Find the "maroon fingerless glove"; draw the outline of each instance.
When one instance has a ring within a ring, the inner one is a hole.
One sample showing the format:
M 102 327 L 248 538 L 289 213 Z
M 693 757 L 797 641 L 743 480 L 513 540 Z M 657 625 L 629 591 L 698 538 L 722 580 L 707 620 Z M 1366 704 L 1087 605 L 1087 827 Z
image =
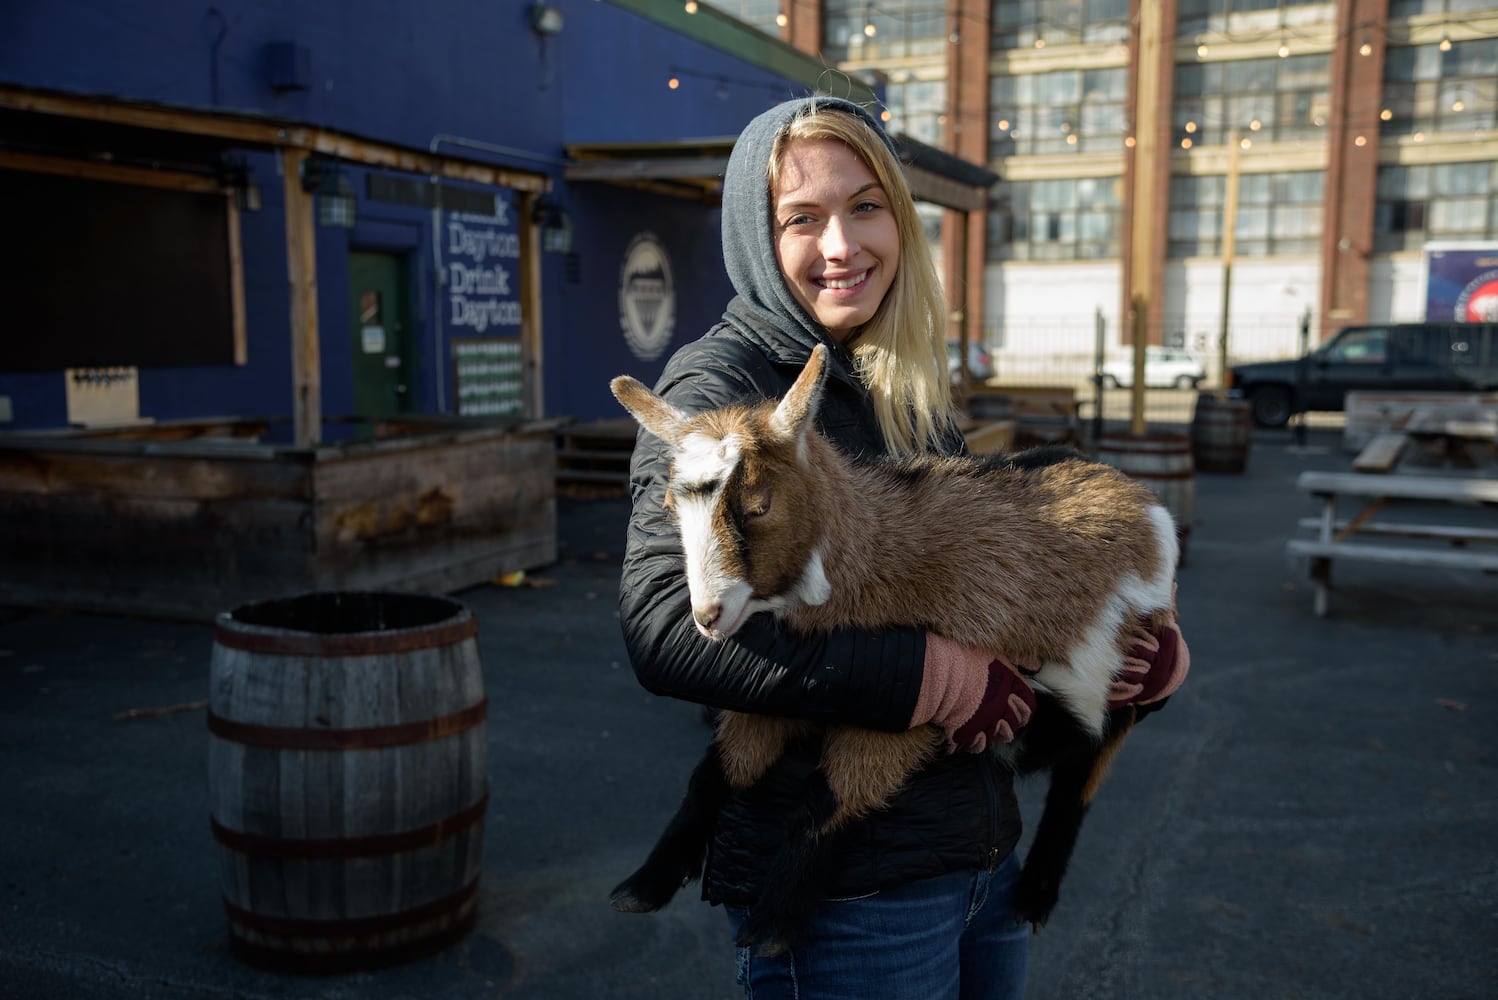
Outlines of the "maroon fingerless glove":
M 1135 626 L 1131 645 L 1119 670 L 1115 673 L 1109 696 L 1110 706 L 1146 705 L 1161 701 L 1175 692 L 1180 686 L 1189 670 L 1190 660 L 1188 648 L 1176 622 L 1173 617 L 1162 629 L 1150 629 L 1147 620 L 1141 619 Z
M 1027 683 L 1006 660 L 928 633 L 923 684 L 910 725 L 935 724 L 945 732 L 947 751 L 981 752 L 993 743 L 1008 743 L 1028 723 L 1037 703 L 1034 694 Z
M 990 662 L 987 668 L 987 683 L 980 701 L 972 716 L 951 734 L 950 741 L 954 746 L 972 752 L 981 752 L 991 743 L 1007 743 L 1013 740 L 1018 730 L 1028 723 L 1036 707 L 1036 698 L 1031 688 L 1005 660 L 997 659 Z

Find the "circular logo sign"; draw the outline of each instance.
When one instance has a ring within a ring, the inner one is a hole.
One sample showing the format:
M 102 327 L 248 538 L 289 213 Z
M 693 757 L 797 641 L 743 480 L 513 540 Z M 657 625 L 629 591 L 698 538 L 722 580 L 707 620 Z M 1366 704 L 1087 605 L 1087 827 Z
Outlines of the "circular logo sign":
M 1457 300 L 1455 319 L 1460 322 L 1498 322 L 1498 271 L 1489 271 L 1478 276 L 1464 288 Z
M 619 293 L 620 323 L 626 342 L 636 357 L 643 361 L 650 361 L 659 357 L 670 342 L 674 327 L 675 296 L 669 261 L 664 247 L 654 234 L 647 231 L 637 235 L 628 246 L 621 271 Z

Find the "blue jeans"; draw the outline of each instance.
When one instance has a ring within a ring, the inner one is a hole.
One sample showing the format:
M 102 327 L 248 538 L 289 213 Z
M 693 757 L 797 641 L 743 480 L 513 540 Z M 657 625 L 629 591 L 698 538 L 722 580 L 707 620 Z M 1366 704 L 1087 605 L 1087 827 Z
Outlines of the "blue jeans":
M 1030 925 L 1016 925 L 1012 910 L 1012 891 L 1021 866 L 1014 853 L 993 871 L 965 871 L 918 881 L 867 896 L 826 901 L 816 909 L 804 938 L 791 951 L 768 959 L 753 954 L 750 949 L 738 949 L 739 982 L 747 1000 L 984 1000 L 1018 1000 L 1024 993 Z M 726 907 L 735 937 L 748 912 L 742 908 Z

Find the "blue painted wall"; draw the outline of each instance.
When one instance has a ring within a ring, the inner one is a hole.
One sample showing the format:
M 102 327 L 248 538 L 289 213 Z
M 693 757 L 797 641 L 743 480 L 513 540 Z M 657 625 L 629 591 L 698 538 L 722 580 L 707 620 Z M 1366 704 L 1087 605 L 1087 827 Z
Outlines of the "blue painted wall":
M 651 381 L 672 349 L 708 329 L 731 294 L 721 263 L 716 207 L 595 183 L 568 185 L 562 178 L 563 146 L 581 142 L 650 142 L 733 134 L 759 110 L 806 89 L 601 0 L 552 0 L 566 18 L 563 33 L 543 40 L 529 29 L 530 0 L 339 0 L 314 5 L 292 0 L 96 0 L 88 1 L 0 3 L 0 84 L 283 117 L 423 150 L 434 149 L 549 175 L 572 221 L 574 258 L 541 254 L 545 413 L 588 419 L 622 414 L 607 390 L 608 378 L 625 371 Z M 450 357 L 451 337 L 472 334 L 452 321 L 445 225 L 431 210 L 365 198 L 363 170 L 347 171 L 360 195 L 355 229 L 317 228 L 317 261 L 324 414 L 350 413 L 353 405 L 347 254 L 355 248 L 399 252 L 408 264 L 417 371 L 412 381 L 417 412 L 455 412 Z M 141 414 L 158 420 L 227 415 L 287 415 L 291 412 L 290 329 L 281 181 L 274 157 L 249 152 L 247 161 L 263 207 L 241 215 L 248 355 L 245 366 L 141 370 Z M 658 357 L 643 360 L 630 350 L 621 331 L 619 292 L 625 250 L 643 232 L 653 233 L 667 253 L 676 295 L 672 342 Z M 62 426 L 66 419 L 63 374 L 0 372 L 0 395 L 11 397 L 14 421 L 0 430 Z M 266 46 L 293 41 L 311 56 L 308 89 L 277 93 L 268 82 Z M 491 224 L 498 233 L 514 228 L 513 211 Z M 673 73 L 682 81 L 675 91 L 665 85 Z

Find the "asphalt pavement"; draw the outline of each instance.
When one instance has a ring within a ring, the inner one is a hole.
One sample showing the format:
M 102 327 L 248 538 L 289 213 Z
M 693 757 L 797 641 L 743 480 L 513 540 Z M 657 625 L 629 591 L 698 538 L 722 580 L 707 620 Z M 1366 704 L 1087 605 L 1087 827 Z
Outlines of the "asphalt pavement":
M 1055 917 L 1033 941 L 1029 998 L 1093 998 L 1492 998 L 1498 987 L 1498 575 L 1369 564 L 1338 566 L 1329 618 L 1314 618 L 1310 584 L 1282 548 L 1316 504 L 1294 488 L 1299 470 L 1350 468 L 1335 431 L 1314 431 L 1300 447 L 1289 432 L 1257 433 L 1244 475 L 1199 475 L 1179 602 L 1193 667 L 1185 688 L 1132 735 L 1088 818 Z M 0 999 L 89 1000 L 112 998 L 645 1000 L 737 998 L 726 919 L 688 888 L 661 914 L 619 915 L 607 905 L 608 890 L 640 861 L 672 809 L 709 735 L 697 708 L 644 693 L 626 665 L 615 610 L 627 501 L 610 497 L 559 500 L 560 561 L 529 573 L 525 587 L 485 586 L 456 595 L 476 613 L 487 694 L 490 790 L 477 927 L 459 943 L 432 957 L 385 969 L 316 978 L 263 971 L 231 955 L 208 816 L 205 712 L 212 631 L 209 625 L 0 608 Z M 1036 820 L 1045 788 L 1040 780 L 1023 786 L 1026 819 Z M 1493 510 L 1445 508 L 1423 516 L 1493 518 Z

